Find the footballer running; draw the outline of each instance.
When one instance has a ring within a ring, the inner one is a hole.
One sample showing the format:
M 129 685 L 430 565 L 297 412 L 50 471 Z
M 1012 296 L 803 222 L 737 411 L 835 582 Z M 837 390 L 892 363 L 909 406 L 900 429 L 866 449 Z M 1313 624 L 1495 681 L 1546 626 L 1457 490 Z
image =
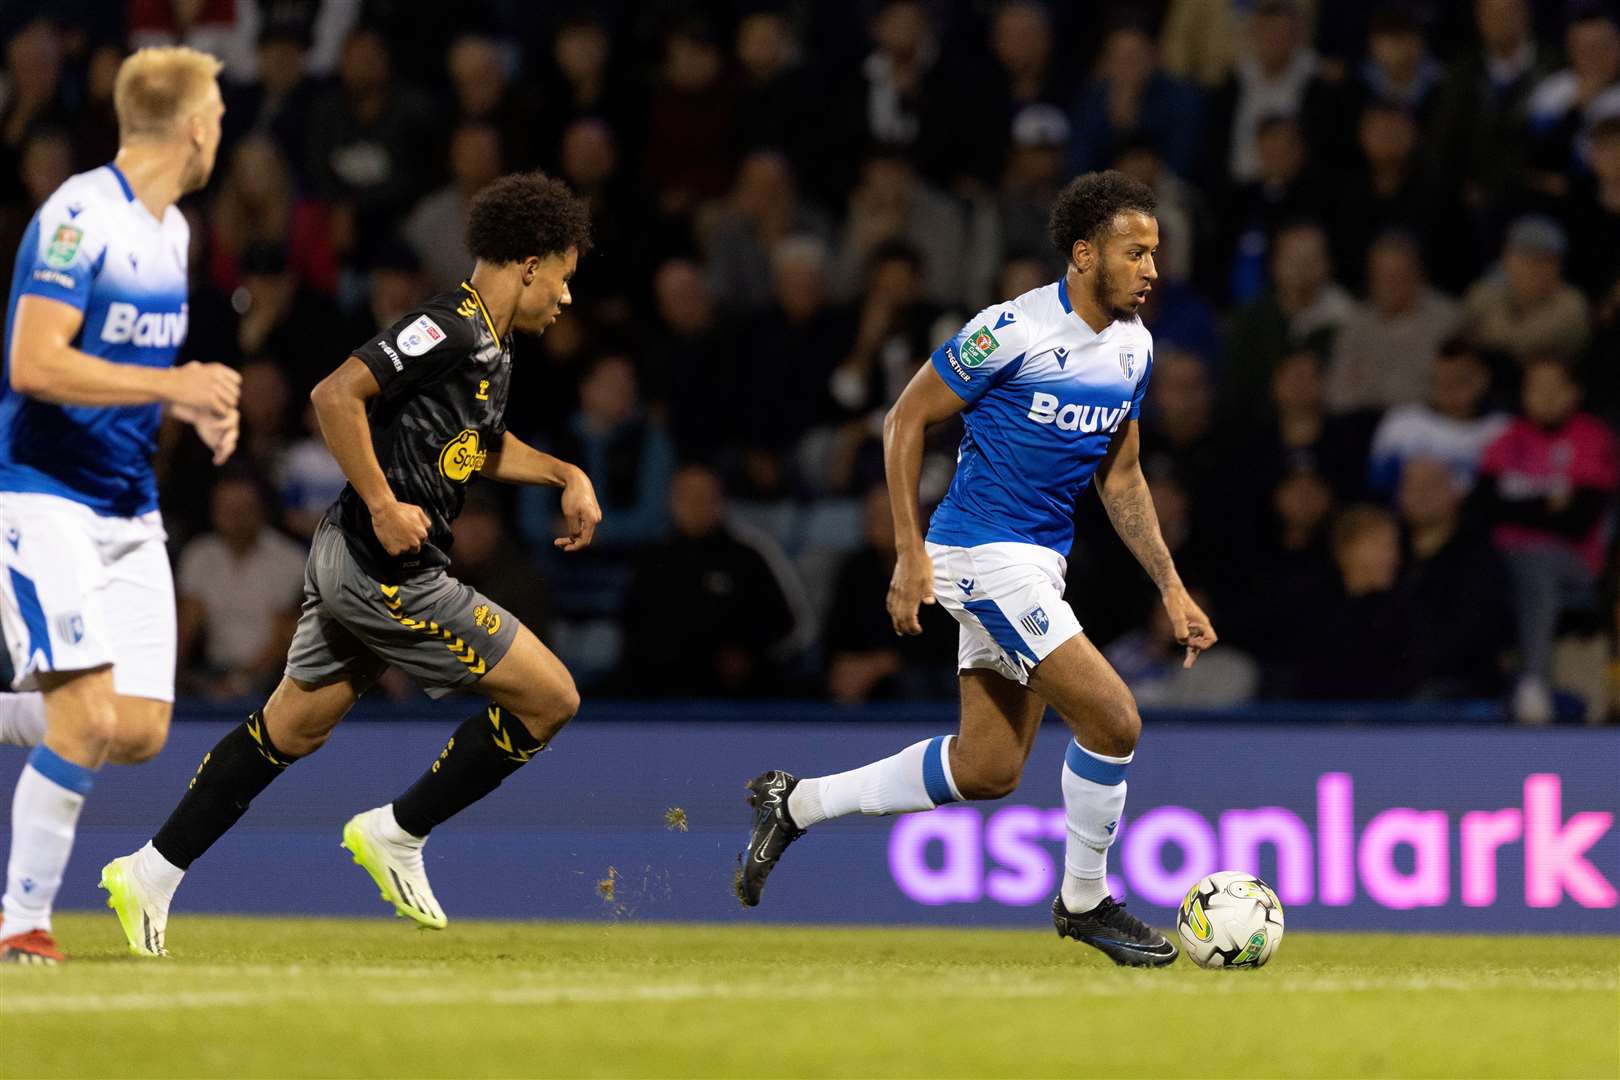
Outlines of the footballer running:
M 1016 789 L 1045 709 L 1054 708 L 1072 732 L 1061 774 L 1066 822 L 1065 873 L 1051 912 L 1058 933 L 1094 946 L 1123 966 L 1162 966 L 1177 959 L 1176 946 L 1112 899 L 1105 882 L 1106 858 L 1123 813 L 1127 775 L 1142 725 L 1129 689 L 1085 634 L 1063 595 L 1076 499 L 1094 479 L 1112 525 L 1157 586 L 1189 667 L 1218 637 L 1181 582 L 1163 538 L 1139 458 L 1139 415 L 1152 368 L 1152 340 L 1136 313 L 1155 283 L 1159 235 L 1152 190 L 1117 171 L 1080 175 L 1059 194 L 1050 216 L 1050 238 L 1067 267 L 1062 279 L 980 312 L 921 367 L 885 418 L 885 461 L 898 553 L 886 605 L 896 633 L 919 634 L 918 605 L 939 603 L 959 621 L 959 732 L 921 741 L 888 758 L 837 775 L 800 779 L 780 770 L 767 771 L 747 784 L 755 813 L 736 888 L 745 905 L 758 905 L 767 877 L 789 845 L 822 820 L 857 813 L 880 815 L 926 811 L 954 801 L 1001 798 Z M 918 488 L 925 429 L 961 412 L 965 428 L 953 482 L 924 535 L 918 521 Z
M 0 615 L 14 670 L 13 693 L 0 694 L 0 742 L 33 747 L 15 787 L 0 939 L 0 962 L 51 965 L 64 959 L 52 936 L 52 908 L 71 852 L 78 818 L 102 764 L 136 764 L 157 755 L 166 741 L 174 693 L 176 622 L 173 584 L 151 460 L 163 411 L 195 428 L 220 465 L 237 444 L 240 376 L 222 364 L 173 362 L 187 331 L 188 224 L 175 202 L 206 184 L 214 166 L 224 110 L 217 80 L 221 62 L 195 49 L 143 48 L 122 61 L 113 85 L 120 146 L 112 163 L 68 178 L 37 210 L 19 245 L 5 324 L 6 378 L 0 390 Z
M 392 803 L 358 813 L 342 829 L 342 842 L 398 914 L 438 930 L 448 923 L 426 877 L 421 852 L 433 828 L 488 794 L 545 748 L 578 709 L 579 697 L 568 671 L 534 634 L 497 603 L 448 574 L 451 525 L 462 509 L 467 484 L 476 476 L 509 483 L 559 486 L 567 534 L 554 542 L 567 553 L 586 548 L 602 515 L 584 471 L 526 445 L 505 428 L 514 332 L 542 333 L 571 301 L 569 281 L 590 243 L 588 208 L 561 182 L 536 172 L 504 176 L 481 191 L 470 206 L 467 239 L 476 266 L 458 289 L 434 297 L 356 350 L 311 392 L 323 436 L 349 482 L 315 533 L 306 569 L 304 602 L 282 681 L 265 703 L 209 751 L 169 819 L 143 848 L 106 865 L 101 877 L 133 953 L 164 956 L 168 909 L 183 875 L 244 813 L 253 799 L 297 760 L 317 750 L 358 699 L 391 664 L 405 672 L 433 698 L 475 688 L 490 700 L 461 723 L 437 759 Z

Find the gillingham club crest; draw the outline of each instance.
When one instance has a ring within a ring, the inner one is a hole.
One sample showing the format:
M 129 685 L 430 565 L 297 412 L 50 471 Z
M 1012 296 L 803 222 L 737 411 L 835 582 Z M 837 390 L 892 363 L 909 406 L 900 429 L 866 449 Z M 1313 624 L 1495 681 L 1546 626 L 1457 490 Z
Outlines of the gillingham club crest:
M 1126 379 L 1133 379 L 1137 364 L 1135 348 L 1120 348 L 1119 353 L 1119 363 L 1123 374 Z

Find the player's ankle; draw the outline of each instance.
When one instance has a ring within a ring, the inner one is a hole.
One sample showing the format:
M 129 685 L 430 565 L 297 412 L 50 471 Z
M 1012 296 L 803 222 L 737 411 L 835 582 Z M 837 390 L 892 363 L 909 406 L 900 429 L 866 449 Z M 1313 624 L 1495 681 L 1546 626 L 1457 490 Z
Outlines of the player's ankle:
M 1061 896 L 1064 907 L 1073 914 L 1080 914 L 1093 910 L 1110 897 L 1105 877 L 1091 878 L 1084 878 L 1065 872 L 1061 889 Z

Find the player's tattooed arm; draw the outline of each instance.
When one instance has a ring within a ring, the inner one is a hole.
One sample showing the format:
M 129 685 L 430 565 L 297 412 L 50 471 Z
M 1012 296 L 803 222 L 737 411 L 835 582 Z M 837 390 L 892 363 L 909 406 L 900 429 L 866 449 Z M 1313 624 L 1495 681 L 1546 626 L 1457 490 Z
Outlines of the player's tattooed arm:
M 1217 638 L 1211 623 L 1182 583 L 1162 534 L 1150 490 L 1140 464 L 1138 423 L 1129 420 L 1111 446 L 1098 474 L 1098 493 L 1116 532 L 1159 589 L 1177 641 L 1188 648 L 1184 666 L 1190 667 L 1200 652 L 1216 644 Z
M 577 551 L 589 545 L 603 516 L 587 473 L 576 466 L 529 446 L 508 431 L 504 434 L 500 446 L 489 454 L 480 473 L 484 477 L 508 483 L 562 487 L 561 510 L 567 535 L 554 538 L 554 545 L 565 551 Z

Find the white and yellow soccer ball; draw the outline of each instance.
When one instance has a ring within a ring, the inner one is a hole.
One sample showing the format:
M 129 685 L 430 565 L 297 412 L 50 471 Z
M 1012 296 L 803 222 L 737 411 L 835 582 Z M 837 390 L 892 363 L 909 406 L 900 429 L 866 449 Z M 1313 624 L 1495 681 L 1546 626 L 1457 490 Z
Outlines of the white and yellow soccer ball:
M 1185 952 L 1197 965 L 1207 968 L 1258 968 L 1270 961 L 1284 933 L 1284 911 L 1274 891 L 1256 876 L 1237 871 L 1220 871 L 1200 880 L 1188 892 L 1177 915 L 1177 928 Z

